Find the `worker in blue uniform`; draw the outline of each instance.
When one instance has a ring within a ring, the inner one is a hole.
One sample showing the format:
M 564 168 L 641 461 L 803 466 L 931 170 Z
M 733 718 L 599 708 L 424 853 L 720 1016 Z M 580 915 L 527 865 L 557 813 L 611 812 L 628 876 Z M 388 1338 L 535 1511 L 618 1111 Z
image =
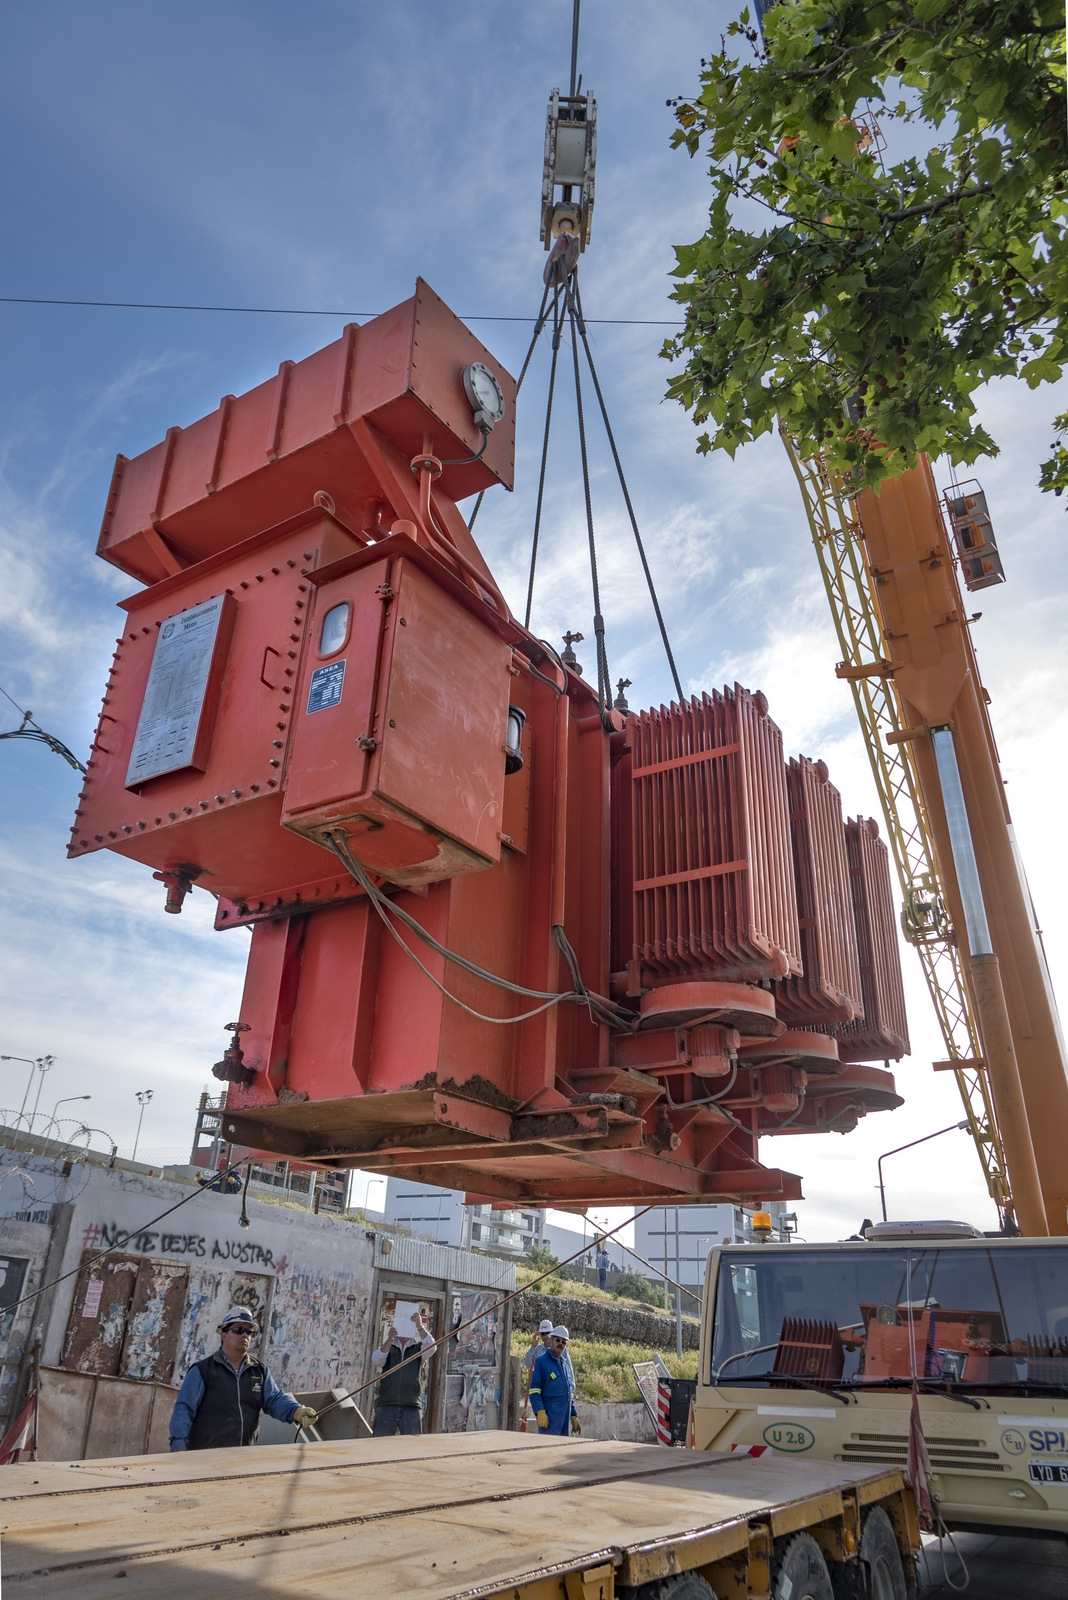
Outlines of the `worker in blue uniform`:
M 536 1417 L 539 1433 L 566 1435 L 569 1427 L 574 1434 L 582 1433 L 576 1409 L 574 1378 L 566 1348 L 569 1341 L 568 1328 L 557 1324 L 550 1335 L 547 1348 L 538 1355 L 532 1369 L 529 1395 Z

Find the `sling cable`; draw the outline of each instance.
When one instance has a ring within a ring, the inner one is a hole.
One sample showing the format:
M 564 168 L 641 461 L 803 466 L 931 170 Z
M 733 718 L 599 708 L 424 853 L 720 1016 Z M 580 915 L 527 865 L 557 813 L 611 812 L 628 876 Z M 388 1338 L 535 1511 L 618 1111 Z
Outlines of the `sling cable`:
M 525 609 L 524 624 L 529 629 L 544 510 L 549 444 L 559 360 L 565 329 L 569 332 L 591 581 L 598 693 L 603 714 L 613 704 L 601 600 L 579 350 L 584 354 L 674 685 L 680 703 L 684 693 L 591 350 L 579 287 L 579 259 L 589 241 L 594 198 L 596 154 L 596 100 L 582 92 L 582 79 L 577 70 L 580 0 L 574 0 L 569 95 L 553 88 L 547 111 L 540 236 L 548 255 L 543 277 L 545 285 L 533 335 L 517 380 L 517 395 L 543 332 L 551 327 L 551 354 Z M 581 672 L 572 649 L 583 634 L 565 634 L 564 664 Z M 615 710 L 628 711 L 625 693 L 630 681 L 620 678 L 616 684 Z M 467 527 L 473 529 L 485 492 L 477 498 Z

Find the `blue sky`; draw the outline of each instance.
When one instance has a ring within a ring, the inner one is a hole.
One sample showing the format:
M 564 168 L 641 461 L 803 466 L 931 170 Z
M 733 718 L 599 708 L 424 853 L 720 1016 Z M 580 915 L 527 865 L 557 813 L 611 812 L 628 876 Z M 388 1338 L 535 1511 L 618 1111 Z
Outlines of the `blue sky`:
M 421 273 L 461 316 L 532 316 L 542 293 L 538 221 L 545 101 L 569 72 L 570 0 L 460 6 L 442 0 L 189 3 L 178 9 L 113 0 L 5 6 L 0 21 L 3 295 L 334 309 L 336 317 L 205 314 L 0 304 L 0 683 L 84 759 L 118 623 L 114 602 L 134 586 L 92 554 L 116 451 L 128 456 L 337 336 L 343 324 L 405 299 Z M 57 1057 L 40 1102 L 91 1092 L 92 1103 L 65 1107 L 131 1146 L 140 1089 L 153 1088 L 141 1153 L 180 1160 L 187 1148 L 195 1103 L 238 1007 L 246 935 L 212 933 L 209 897 L 195 893 L 180 920 L 162 915 L 162 891 L 145 869 L 104 854 L 69 865 L 64 854 L 78 776 L 39 745 L 0 744 L 1 1053 Z M 689 419 L 662 397 L 669 367 L 658 358 L 664 327 L 592 327 L 599 369 L 687 691 L 737 680 L 765 691 L 790 751 L 824 756 L 851 815 L 876 807 L 847 689 L 833 678 L 836 649 L 792 475 L 777 440 L 762 440 L 732 462 L 697 458 Z M 1002 382 L 984 396 L 984 415 L 1004 452 L 978 469 L 989 496 L 1010 582 L 978 598 L 978 643 L 1017 826 L 1060 991 L 1068 995 L 1062 815 L 1066 733 L 1064 510 L 1034 488 L 1058 395 Z M 695 87 L 697 67 L 735 10 L 719 0 L 585 0 L 579 65 L 599 105 L 597 205 L 581 278 L 589 317 L 670 319 L 671 246 L 700 234 L 708 201 L 703 164 L 671 150 L 668 98 Z M 805 1174 L 808 1236 L 834 1236 L 872 1211 L 875 1155 L 958 1118 L 954 1089 L 928 1067 L 941 1052 L 918 976 L 907 959 L 914 1054 L 898 1071 L 909 1104 L 846 1137 L 766 1141 L 764 1158 Z M 603 595 L 612 675 L 632 678 L 631 704 L 657 704 L 671 689 L 605 446 L 591 427 Z M 544 636 L 592 629 L 574 426 L 559 408 L 533 623 Z M 477 535 L 514 608 L 523 605 L 548 354 L 540 349 L 521 398 L 516 493 L 486 499 Z M 966 1139 L 957 1133 L 898 1163 L 897 1210 L 992 1221 Z M 516 372 L 530 333 L 524 323 L 476 321 L 475 332 Z M 28 1068 L 0 1062 L 0 1106 L 20 1105 Z

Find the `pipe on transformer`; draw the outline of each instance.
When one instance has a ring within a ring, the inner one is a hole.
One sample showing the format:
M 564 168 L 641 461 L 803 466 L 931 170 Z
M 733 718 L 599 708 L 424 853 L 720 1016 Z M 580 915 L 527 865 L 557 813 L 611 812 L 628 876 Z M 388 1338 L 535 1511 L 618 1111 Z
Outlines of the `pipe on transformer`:
M 994 953 L 951 727 L 941 726 L 930 730 L 950 839 L 953 862 L 963 908 L 967 946 L 970 953 L 968 972 L 982 1042 L 983 1054 L 1009 1170 L 1017 1224 L 1028 1237 L 1048 1237 L 1049 1229 L 998 959 Z

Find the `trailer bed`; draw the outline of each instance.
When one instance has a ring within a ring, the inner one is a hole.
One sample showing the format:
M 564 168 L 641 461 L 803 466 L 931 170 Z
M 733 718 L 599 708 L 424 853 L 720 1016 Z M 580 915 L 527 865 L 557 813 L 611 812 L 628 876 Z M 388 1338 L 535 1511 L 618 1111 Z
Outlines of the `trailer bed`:
M 896 1469 L 498 1433 L 208 1451 L 77 1463 L 19 1464 L 0 1472 L 0 1532 L 3 1579 L 29 1600 L 219 1600 L 378 1600 L 394 1592 L 420 1600 L 471 1600 L 508 1591 L 527 1600 L 611 1600 L 616 1586 L 645 1583 L 668 1573 L 726 1563 L 737 1574 L 782 1534 L 818 1526 L 833 1544 L 872 1501 L 882 1501 L 908 1522 L 910 1500 Z

